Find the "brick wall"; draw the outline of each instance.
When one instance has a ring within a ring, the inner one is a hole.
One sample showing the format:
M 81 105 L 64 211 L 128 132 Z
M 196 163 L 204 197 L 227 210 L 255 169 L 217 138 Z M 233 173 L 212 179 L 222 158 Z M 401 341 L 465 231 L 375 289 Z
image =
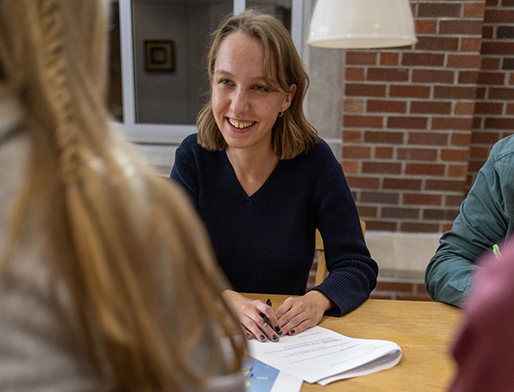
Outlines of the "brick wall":
M 368 230 L 383 230 L 409 232 L 443 232 L 450 228 L 459 206 L 494 143 L 514 130 L 514 0 L 434 1 L 411 0 L 418 41 L 414 47 L 376 50 L 346 50 L 345 57 L 342 163 L 362 220 L 366 221 Z

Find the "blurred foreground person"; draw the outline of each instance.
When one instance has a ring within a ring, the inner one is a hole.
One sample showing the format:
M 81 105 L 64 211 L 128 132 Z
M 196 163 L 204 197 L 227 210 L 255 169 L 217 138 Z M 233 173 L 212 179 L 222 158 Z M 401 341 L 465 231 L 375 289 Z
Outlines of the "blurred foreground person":
M 0 391 L 243 391 L 244 383 L 241 367 L 244 345 L 238 321 L 220 294 L 225 285 L 217 268 L 204 229 L 183 194 L 155 172 L 141 156 L 111 128 L 105 105 L 107 42 L 107 1 L 87 0 L 0 0 L 0 11 Z M 231 350 L 223 350 L 220 343 L 221 336 L 229 336 Z
M 514 349 L 514 287 L 514 243 L 511 238 L 503 247 L 501 253 L 491 254 L 479 263 L 480 267 L 474 275 L 473 286 L 465 300 L 463 306 L 466 318 L 465 323 L 453 351 L 454 356 L 459 366 L 458 373 L 451 391 L 456 392 L 511 392 L 514 387 L 514 357 L 512 353 Z

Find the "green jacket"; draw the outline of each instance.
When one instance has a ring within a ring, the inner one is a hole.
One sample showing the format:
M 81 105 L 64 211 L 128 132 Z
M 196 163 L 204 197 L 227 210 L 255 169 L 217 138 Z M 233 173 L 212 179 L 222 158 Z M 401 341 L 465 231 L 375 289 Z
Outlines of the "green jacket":
M 425 284 L 428 292 L 434 300 L 459 306 L 470 288 L 477 262 L 484 253 L 491 250 L 494 245 L 502 242 L 513 230 L 514 204 L 514 134 L 501 140 L 494 145 L 488 159 L 478 174 L 475 182 L 468 195 L 461 205 L 459 214 L 455 220 L 452 229 L 441 236 L 439 247 L 427 266 L 425 277 Z

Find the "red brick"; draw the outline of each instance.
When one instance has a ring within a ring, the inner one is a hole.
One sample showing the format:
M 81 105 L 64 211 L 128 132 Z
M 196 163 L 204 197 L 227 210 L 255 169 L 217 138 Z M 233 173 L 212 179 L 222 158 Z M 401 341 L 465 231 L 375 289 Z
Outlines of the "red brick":
M 432 129 L 437 130 L 470 130 L 472 127 L 472 121 L 473 121 L 472 117 L 467 118 L 453 117 L 433 117 L 432 120 Z
M 376 177 L 366 177 L 350 176 L 346 176 L 346 179 L 348 184 L 350 188 L 366 188 L 375 189 L 379 187 L 380 183 L 380 179 Z
M 475 98 L 478 100 L 484 100 L 485 98 L 486 89 L 485 87 L 477 86 L 475 92 Z
M 423 211 L 422 221 L 452 221 L 452 223 L 458 214 L 460 210 L 454 209 L 439 208 L 433 209 L 429 208 L 425 208 Z M 461 185 L 464 186 L 464 180 Z M 463 188 L 458 190 L 464 189 Z
M 401 160 L 414 161 L 435 161 L 437 158 L 438 149 L 416 148 L 398 148 L 397 153 L 397 159 Z
M 441 164 L 430 164 L 412 163 L 408 163 L 406 166 L 405 174 L 410 175 L 420 175 L 439 176 L 443 176 L 445 172 L 445 165 Z
M 427 125 L 428 119 L 427 117 L 393 117 L 395 116 L 387 118 L 387 128 L 404 129 L 426 129 Z
M 377 174 L 400 174 L 402 167 L 401 163 L 394 162 L 376 161 L 370 162 L 362 162 L 362 173 Z
M 414 85 L 390 85 L 389 95 L 392 97 L 420 98 L 430 98 L 430 86 Z
M 481 59 L 481 69 L 484 70 L 499 70 L 500 66 L 501 58 L 497 57 L 486 57 Z
M 375 128 L 383 128 L 383 117 L 379 116 L 375 116 L 363 115 L 362 116 L 356 115 L 343 115 L 343 123 L 344 127 L 352 127 Z
M 489 39 L 493 39 L 494 35 L 494 30 L 493 26 L 484 26 L 482 30 L 482 40 Z
M 462 162 L 467 162 L 469 154 L 469 150 L 467 149 L 442 149 L 441 152 L 441 158 L 443 161 Z
M 372 143 L 399 144 L 403 143 L 404 136 L 404 132 L 381 132 L 367 131 L 364 135 L 364 139 L 365 143 Z
M 435 19 L 415 19 L 415 30 L 416 34 L 435 34 L 437 31 L 437 20 Z
M 364 68 L 350 68 L 350 67 L 345 69 L 345 77 L 347 81 L 364 81 L 365 79 L 365 72 Z
M 468 164 L 456 164 L 454 165 L 449 165 L 448 168 L 447 177 L 455 177 L 464 178 L 466 175 L 468 171 Z
M 379 112 L 402 113 L 406 113 L 407 105 L 407 101 L 378 100 L 373 100 L 371 99 L 367 101 L 367 112 Z
M 485 161 L 488 158 L 489 154 L 489 148 L 487 147 L 482 147 L 472 146 L 470 149 L 470 157 L 475 159 L 477 158 L 481 159 Z
M 375 153 L 374 158 L 377 159 L 392 159 L 393 157 L 393 153 L 394 151 L 392 147 L 377 147 L 379 146 L 375 147 Z
M 478 114 L 502 114 L 503 108 L 503 104 L 498 102 L 492 102 L 486 101 L 484 102 L 480 101 L 475 103 L 475 113 Z
M 358 173 L 359 171 L 359 162 L 355 161 L 349 161 L 343 160 L 342 163 L 343 168 L 344 172 L 348 174 L 353 173 Z
M 369 206 L 361 206 L 357 206 L 358 213 L 361 218 L 377 218 L 378 209 L 377 207 Z
M 404 52 L 402 55 L 402 62 L 401 62 L 403 66 L 421 66 L 425 67 L 436 66 L 442 67 L 444 65 L 444 61 L 445 55 L 441 54 L 422 52 Z
M 415 295 L 411 296 L 401 295 L 399 294 L 396 299 L 398 300 L 409 301 L 424 301 L 433 302 L 433 300 L 428 296 L 417 296 Z M 403 223 L 402 226 L 402 230 L 403 232 L 403 227 L 406 227 L 405 231 L 417 232 L 415 227 L 411 226 L 413 225 L 409 223 Z M 424 225 L 423 228 L 425 232 L 437 232 L 440 230 L 433 230 L 434 225 Z
M 391 178 L 383 178 L 383 189 L 409 190 L 421 190 L 422 180 L 411 179 Z
M 449 86 L 434 86 L 434 98 L 455 99 L 474 99 L 475 93 L 474 87 Z
M 451 106 L 452 106 L 451 102 L 443 101 L 413 101 L 411 104 L 411 110 L 410 108 L 411 113 L 424 114 L 451 114 Z
M 485 12 L 484 23 L 489 24 L 499 24 L 497 23 L 508 24 L 514 22 L 514 10 L 505 10 L 507 9 L 497 10 L 489 9 Z
M 352 51 L 351 51 L 346 51 L 346 64 L 351 65 L 376 65 L 377 53 L 375 52 Z
M 447 206 L 460 206 L 461 204 L 464 199 L 464 195 L 454 196 L 456 195 L 446 195 L 445 197 L 445 201 L 444 205 Z
M 509 83 L 510 85 L 514 85 L 514 73 L 511 73 L 509 79 Z
M 479 76 L 478 77 L 478 83 L 484 85 L 504 85 L 505 79 L 505 75 L 507 75 L 503 72 L 480 72 Z
M 464 3 L 464 10 L 463 17 L 466 18 L 479 18 L 483 19 L 485 11 L 485 5 L 483 2 L 477 3 L 479 2 L 475 3 L 467 3 L 469 4 Z
M 478 69 L 480 62 L 480 55 L 448 54 L 447 66 L 451 68 L 469 68 Z
M 406 192 L 403 196 L 403 204 L 412 205 L 441 205 L 442 196 L 438 194 L 429 194 L 423 193 L 425 194 L 415 193 L 411 194 Z
M 475 85 L 478 79 L 479 73 L 479 72 L 475 70 L 476 71 L 459 71 L 458 74 L 458 84 L 462 85 L 465 84 L 471 84 Z
M 423 50 L 428 51 L 443 51 L 448 52 L 457 51 L 459 47 L 459 38 L 455 37 L 429 36 L 418 36 L 418 41 L 416 44 L 416 50 L 421 51 Z
M 458 101 L 460 102 L 456 102 L 454 112 L 455 115 L 473 115 L 475 112 L 475 102 L 472 101 L 468 102 L 462 101 Z
M 456 146 L 466 147 L 470 145 L 471 139 L 471 132 L 467 132 L 465 133 L 453 133 L 451 136 L 451 145 Z
M 343 133 L 343 142 L 348 143 L 358 143 L 362 141 L 362 136 L 363 132 L 362 131 L 348 130 L 344 130 Z
M 395 192 L 395 193 L 384 192 L 378 191 L 373 192 L 371 191 L 362 191 L 360 201 L 363 203 L 367 203 L 390 204 L 398 204 L 399 198 L 399 194 Z
M 482 44 L 481 51 L 482 55 L 511 55 L 514 51 L 514 42 L 511 41 L 507 42 L 483 41 Z
M 412 83 L 437 83 L 452 84 L 454 79 L 454 71 L 440 70 L 416 69 L 414 69 L 412 75 Z
M 399 282 L 388 282 L 378 281 L 375 290 L 382 291 L 398 291 L 412 293 L 414 292 L 414 287 L 413 283 Z
M 354 96 L 377 97 L 385 97 L 386 93 L 386 85 L 368 84 L 364 84 L 346 83 L 345 94 L 347 96 Z
M 402 222 L 399 229 L 403 232 L 422 233 L 434 233 L 439 231 L 439 224 L 437 223 L 406 222 Z M 411 300 L 415 299 L 419 299 L 421 297 L 413 296 L 398 296 L 398 299 L 402 299 L 406 300 L 407 299 Z
M 489 94 L 489 99 L 496 100 L 514 100 L 514 88 L 489 88 L 488 92 Z
M 426 289 L 425 284 L 416 284 L 415 291 L 418 294 L 428 294 L 427 290 Z
M 391 66 L 398 65 L 399 57 L 399 53 L 387 52 L 381 52 L 380 55 L 380 65 L 386 65 Z
M 398 207 L 396 208 L 386 207 L 382 207 L 381 212 L 381 218 L 410 219 L 419 219 L 420 213 L 420 208 L 402 208 Z
M 364 110 L 364 100 L 362 99 L 345 99 L 344 104 L 344 110 L 345 112 L 358 113 L 362 113 Z
M 485 123 L 485 128 L 492 129 L 514 129 L 514 118 L 486 118 Z
M 397 227 L 397 226 L 396 222 L 391 222 L 367 220 L 366 223 L 366 229 L 369 230 L 390 231 L 396 231 Z
M 343 158 L 348 159 L 367 159 L 371 158 L 371 148 L 366 146 L 343 146 L 342 150 L 342 154 Z
M 506 107 L 506 114 L 510 115 L 514 115 L 514 103 L 508 103 Z
M 460 47 L 460 51 L 463 52 L 479 52 L 482 44 L 482 38 L 461 37 Z
M 427 179 L 425 185 L 425 190 L 438 191 L 456 191 L 454 192 L 462 191 L 464 187 L 464 180 L 435 180 Z
M 409 77 L 409 73 L 407 69 L 401 68 L 369 68 L 367 72 L 367 80 L 372 81 L 398 81 L 400 82 L 407 81 Z
M 439 21 L 439 34 L 460 35 L 481 35 L 482 31 L 482 20 L 450 19 L 445 19 Z
M 441 232 L 443 232 L 443 233 L 448 231 L 452 229 L 453 223 L 446 223 L 448 224 L 444 224 L 443 223 Z
M 448 137 L 449 137 L 448 133 L 424 132 L 410 132 L 408 135 L 408 144 L 415 145 L 441 145 L 443 146 L 448 145 Z
M 457 3 L 451 4 L 447 2 L 443 3 L 424 3 L 422 2 L 418 4 L 418 10 L 417 17 L 435 17 L 439 18 L 446 17 L 444 18 L 453 17 L 459 17 L 461 14 L 461 5 Z
M 377 294 L 376 295 L 373 291 L 370 295 L 371 300 L 372 299 L 387 300 L 394 300 L 393 295 Z

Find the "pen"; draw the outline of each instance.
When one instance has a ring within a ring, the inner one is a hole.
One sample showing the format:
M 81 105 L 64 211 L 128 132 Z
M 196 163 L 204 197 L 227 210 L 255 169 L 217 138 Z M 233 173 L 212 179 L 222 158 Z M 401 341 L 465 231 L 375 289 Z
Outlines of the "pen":
M 494 244 L 493 247 L 493 252 L 496 258 L 499 259 L 501 258 L 501 253 L 498 245 L 496 244 Z
M 265 315 L 263 315 L 264 323 L 264 327 L 265 329 L 268 325 L 268 321 L 269 321 L 267 316 Z M 266 302 L 266 305 L 271 306 L 272 306 L 272 303 L 270 299 L 268 298 Z

